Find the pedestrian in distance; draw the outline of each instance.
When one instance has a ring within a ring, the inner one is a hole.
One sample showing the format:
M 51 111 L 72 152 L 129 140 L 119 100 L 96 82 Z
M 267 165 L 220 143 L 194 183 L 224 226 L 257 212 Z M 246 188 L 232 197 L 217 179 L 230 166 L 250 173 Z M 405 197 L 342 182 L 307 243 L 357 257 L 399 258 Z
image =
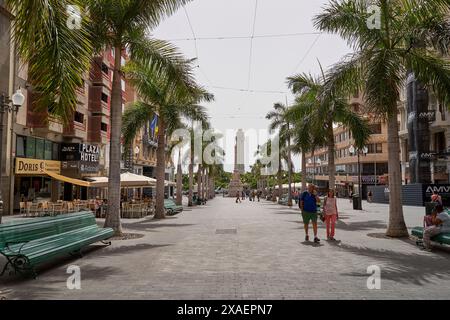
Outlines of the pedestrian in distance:
M 353 197 L 353 192 L 354 191 L 350 190 L 349 195 L 349 202 L 352 203 Z
M 372 203 L 372 197 L 373 195 L 371 190 L 369 190 L 367 196 L 368 202 L 371 203 Z
M 309 223 L 311 222 L 313 227 L 314 237 L 314 242 L 319 244 L 320 240 L 317 235 L 318 230 L 317 223 L 318 218 L 317 207 L 317 196 L 315 192 L 315 187 L 312 183 L 308 187 L 307 191 L 303 192 L 301 196 L 299 206 L 301 210 L 304 224 L 305 234 L 305 241 L 309 241 Z
M 236 203 L 241 203 L 240 193 L 239 190 L 236 194 Z
M 335 228 L 336 222 L 338 218 L 337 199 L 336 199 L 334 190 L 330 189 L 327 196 L 324 201 L 324 206 L 323 211 L 324 211 L 326 227 L 327 237 L 328 240 L 335 241 Z

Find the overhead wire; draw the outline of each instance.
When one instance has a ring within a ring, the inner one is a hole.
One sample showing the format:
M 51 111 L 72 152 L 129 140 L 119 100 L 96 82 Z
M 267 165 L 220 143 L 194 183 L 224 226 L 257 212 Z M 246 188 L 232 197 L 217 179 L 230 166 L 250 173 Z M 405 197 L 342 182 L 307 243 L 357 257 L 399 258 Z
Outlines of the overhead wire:
M 238 40 L 242 39 L 242 40 L 254 38 L 254 39 L 261 38 L 273 38 L 294 37 L 301 36 L 318 35 L 323 33 L 321 32 L 301 32 L 297 33 L 274 34 L 257 35 L 249 36 L 220 36 L 206 37 L 184 38 L 179 38 L 167 39 L 167 41 L 199 41 L 220 40 Z
M 296 73 L 298 69 L 303 63 L 309 55 L 312 50 L 322 34 L 323 33 L 319 33 L 309 48 L 305 54 L 301 59 L 294 69 L 294 73 Z
M 255 0 L 255 6 L 253 20 L 253 24 L 252 31 L 250 39 L 250 48 L 249 57 L 248 76 L 247 89 L 250 89 L 251 79 L 252 66 L 253 50 L 253 41 L 255 33 L 256 24 L 258 5 L 258 0 Z

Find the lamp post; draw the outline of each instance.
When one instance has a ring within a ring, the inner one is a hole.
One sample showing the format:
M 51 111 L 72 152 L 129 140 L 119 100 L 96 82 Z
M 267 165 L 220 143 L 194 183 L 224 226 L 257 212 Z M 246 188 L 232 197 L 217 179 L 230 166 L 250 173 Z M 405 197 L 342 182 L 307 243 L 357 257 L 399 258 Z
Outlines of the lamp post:
M 3 153 L 3 138 L 4 116 L 5 112 L 12 112 L 13 118 L 14 120 L 14 113 L 16 113 L 25 101 L 25 96 L 21 92 L 20 88 L 12 95 L 11 99 L 3 93 L 0 97 L 0 155 L 4 154 Z M 0 224 L 2 223 L 3 209 L 3 202 L 2 191 L 3 187 L 2 176 L 3 172 L 0 164 Z M 11 157 L 12 155 L 12 149 L 11 151 Z
M 356 148 L 352 145 L 349 149 L 349 152 L 354 155 L 356 153 L 357 153 L 358 161 L 358 195 L 359 193 L 358 202 L 358 206 L 357 210 L 362 210 L 362 185 L 361 170 L 361 166 L 360 157 L 362 152 L 365 156 L 368 152 L 367 146 L 361 149 L 360 148 Z

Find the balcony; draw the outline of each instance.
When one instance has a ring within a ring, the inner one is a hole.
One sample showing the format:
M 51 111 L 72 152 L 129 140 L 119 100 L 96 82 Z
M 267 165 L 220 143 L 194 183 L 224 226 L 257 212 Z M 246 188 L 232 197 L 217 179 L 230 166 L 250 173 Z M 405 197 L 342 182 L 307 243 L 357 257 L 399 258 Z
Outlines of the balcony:
M 106 61 L 101 57 L 95 57 L 91 65 L 90 76 L 92 83 L 96 85 L 101 85 L 111 89 L 112 83 L 109 69 L 107 74 L 102 69 L 102 64 L 106 65 L 109 68 L 109 63 Z
M 109 123 L 109 119 L 107 117 L 100 115 L 93 115 L 88 118 L 88 124 L 87 137 L 88 141 L 92 143 L 103 144 L 107 144 L 109 140 L 109 130 L 108 132 L 102 131 L 102 122 L 107 123 Z
M 89 89 L 89 101 L 88 108 L 90 112 L 98 114 L 108 115 L 110 114 L 109 107 L 108 103 L 104 102 L 102 99 L 103 87 L 99 86 L 90 86 Z
M 79 123 L 75 121 L 71 121 L 70 123 L 65 126 L 64 127 L 63 133 L 64 137 L 81 139 L 82 140 L 86 140 L 87 138 L 86 124 L 84 123 Z

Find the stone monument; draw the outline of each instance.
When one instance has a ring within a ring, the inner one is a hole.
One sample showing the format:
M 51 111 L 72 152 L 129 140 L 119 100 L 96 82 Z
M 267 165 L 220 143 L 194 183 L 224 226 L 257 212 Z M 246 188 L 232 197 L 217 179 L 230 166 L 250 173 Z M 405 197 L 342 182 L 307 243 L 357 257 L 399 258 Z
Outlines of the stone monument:
M 234 166 L 234 170 L 231 181 L 229 187 L 228 193 L 229 197 L 236 197 L 238 192 L 240 196 L 243 190 L 243 185 L 240 178 L 241 174 L 245 173 L 244 154 L 244 150 L 245 138 L 243 130 L 239 129 L 236 136 L 235 149 Z

